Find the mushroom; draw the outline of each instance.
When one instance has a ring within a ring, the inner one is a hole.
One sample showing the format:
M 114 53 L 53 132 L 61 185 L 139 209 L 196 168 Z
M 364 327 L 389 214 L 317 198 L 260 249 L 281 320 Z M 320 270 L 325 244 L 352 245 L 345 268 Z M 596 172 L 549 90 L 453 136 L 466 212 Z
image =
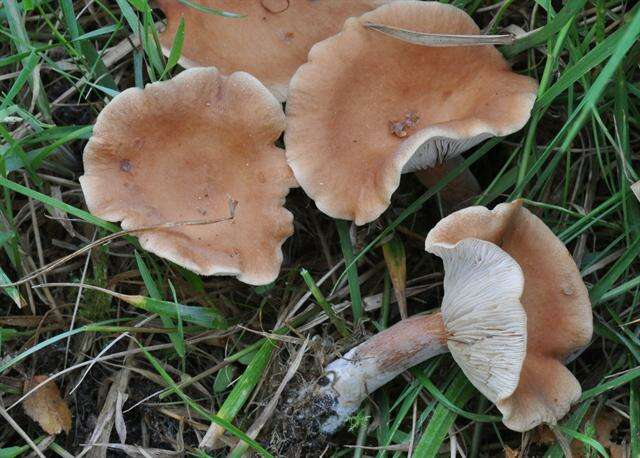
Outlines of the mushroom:
M 449 351 L 472 383 L 493 402 L 499 402 L 510 397 L 517 386 L 526 349 L 526 316 L 520 301 L 524 283 L 522 271 L 516 262 L 498 246 L 490 242 L 469 238 L 453 244 L 441 243 L 432 246 L 430 250 L 442 258 L 445 267 L 444 296 L 440 312 L 408 318 L 373 336 L 327 366 L 325 374 L 309 392 L 301 395 L 303 399 L 312 399 L 310 411 L 300 414 L 320 418 L 320 430 L 326 434 L 333 434 L 356 409 L 368 395 L 407 369 L 429 358 Z M 324 406 L 324 412 L 317 411 L 317 405 Z
M 297 180 L 321 211 L 333 217 L 354 221 L 359 225 L 375 220 L 389 205 L 391 196 L 398 186 L 402 173 L 424 169 L 458 155 L 491 136 L 504 136 L 521 129 L 528 121 L 538 85 L 532 78 L 512 73 L 507 62 L 494 46 L 425 47 L 405 42 L 368 29 L 365 25 L 370 22 L 419 32 L 472 35 L 481 33 L 479 28 L 465 12 L 452 6 L 435 2 L 397 1 L 346 21 L 342 32 L 315 45 L 309 53 L 308 62 L 300 67 L 291 80 L 287 105 L 286 156 Z
M 567 413 L 571 405 L 578 400 L 581 394 L 580 384 L 564 364 L 569 356 L 589 343 L 593 332 L 592 311 L 588 293 L 575 262 L 564 245 L 542 221 L 522 206 L 522 202 L 518 200 L 510 203 L 497 205 L 492 212 L 483 207 L 469 207 L 454 213 L 440 221 L 429 233 L 426 240 L 426 249 L 431 252 L 442 244 L 453 244 L 470 237 L 481 239 L 497 244 L 519 264 L 524 273 L 525 285 L 521 301 L 528 318 L 527 332 L 528 336 L 527 352 L 519 385 L 512 395 L 497 402 L 497 406 L 503 414 L 503 423 L 512 430 L 526 431 L 544 422 L 553 424 Z
M 470 207 L 456 212 L 441 220 L 427 235 L 425 249 L 442 258 L 445 272 L 443 300 L 440 313 L 415 316 L 400 322 L 368 339 L 328 365 L 318 383 L 300 397 L 313 400 L 312 406 L 325 405 L 320 427 L 326 435 L 335 432 L 367 396 L 405 370 L 431 357 L 449 351 L 474 386 L 498 407 L 508 428 L 517 431 L 526 431 L 544 422 L 553 424 L 565 415 L 581 393 L 580 384 L 563 364 L 568 357 L 589 342 L 592 334 L 592 313 L 587 291 L 574 262 L 566 248 L 544 223 L 516 202 L 498 205 L 492 212 L 483 207 Z
M 123 230 L 136 230 L 142 247 L 197 273 L 205 275 L 233 275 L 243 282 L 256 285 L 269 283 L 277 277 L 282 260 L 281 244 L 293 233 L 292 214 L 283 207 L 286 195 L 295 183 L 282 150 L 274 145 L 284 128 L 285 120 L 281 105 L 257 79 L 247 73 L 239 72 L 226 76 L 213 67 L 186 70 L 170 81 L 149 84 L 144 89 L 130 88 L 115 97 L 99 115 L 83 155 L 85 174 L 79 179 L 90 212 L 109 221 L 121 221 Z M 211 224 L 190 224 L 190 222 L 219 220 L 229 214 L 229 199 L 237 205 L 232 219 Z
M 391 0 L 324 0 L 320 1 L 300 0 L 198 0 L 197 4 L 202 7 L 226 10 L 241 14 L 242 18 L 231 18 L 205 12 L 175 0 L 157 0 L 167 19 L 166 30 L 159 35 L 164 54 L 169 54 L 181 18 L 184 18 L 185 28 L 181 62 L 184 67 L 215 66 L 225 73 L 241 70 L 253 74 L 265 84 L 281 102 L 285 100 L 290 79 L 299 66 L 305 62 L 307 54 L 312 45 L 338 32 L 346 19 L 351 16 L 358 16 Z

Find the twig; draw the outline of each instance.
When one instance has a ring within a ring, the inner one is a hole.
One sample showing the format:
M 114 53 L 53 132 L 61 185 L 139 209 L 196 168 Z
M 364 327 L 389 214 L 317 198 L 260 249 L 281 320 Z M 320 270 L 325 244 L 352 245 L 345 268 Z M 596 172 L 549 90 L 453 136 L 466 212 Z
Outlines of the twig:
M 127 235 L 144 231 L 160 229 L 173 228 L 185 226 L 214 224 L 231 220 L 234 218 L 233 209 L 232 214 L 227 217 L 218 219 L 198 220 L 164 223 L 156 225 L 133 229 L 120 231 L 106 236 L 91 243 L 70 254 L 48 264 L 39 269 L 37 269 L 27 276 L 15 282 L 7 284 L 0 285 L 0 288 L 3 288 L 22 285 L 61 265 L 95 247 L 99 246 L 117 238 Z
M 38 447 L 28 435 L 15 421 L 8 413 L 5 409 L 0 396 L 0 414 L 7 422 L 27 443 L 34 451 L 36 454 L 42 458 L 45 458 L 44 454 L 40 451 Z
M 255 439 L 273 413 L 282 394 L 286 386 L 296 373 L 301 363 L 308 346 L 309 338 L 307 337 L 296 354 L 288 370 L 276 391 L 271 397 L 270 401 L 246 433 L 250 438 Z M 230 455 L 232 457 L 241 457 L 244 452 L 248 447 L 246 442 L 239 442 Z

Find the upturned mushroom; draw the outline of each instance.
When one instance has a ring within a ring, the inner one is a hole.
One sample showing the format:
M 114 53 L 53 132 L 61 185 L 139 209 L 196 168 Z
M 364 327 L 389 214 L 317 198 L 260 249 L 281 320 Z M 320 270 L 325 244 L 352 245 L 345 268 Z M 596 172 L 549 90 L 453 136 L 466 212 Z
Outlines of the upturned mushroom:
M 120 221 L 124 230 L 150 229 L 137 233 L 142 247 L 197 273 L 205 275 L 232 275 L 249 284 L 265 284 L 274 280 L 278 274 L 282 260 L 281 244 L 293 233 L 292 214 L 283 207 L 286 195 L 295 183 L 282 150 L 274 145 L 286 125 L 280 102 L 255 78 L 242 71 L 226 76 L 213 67 L 186 70 L 170 81 L 148 84 L 145 89 L 131 88 L 116 96 L 99 115 L 83 155 L 85 174 L 79 179 L 90 212 L 109 221 Z M 234 218 L 214 224 L 181 224 L 195 221 L 224 219 L 229 213 L 229 200 L 236 202 Z
M 592 315 L 588 295 L 577 268 L 566 248 L 544 223 L 516 202 L 498 205 L 492 212 L 483 207 L 470 207 L 451 214 L 436 225 L 426 237 L 426 250 L 441 257 L 444 263 L 444 296 L 440 312 L 429 315 L 419 315 L 400 322 L 370 338 L 327 366 L 324 377 L 305 396 L 323 400 L 322 404 L 327 406 L 321 425 L 322 431 L 328 434 L 335 432 L 369 394 L 408 368 L 436 355 L 449 351 L 474 386 L 498 407 L 508 428 L 517 431 L 526 431 L 542 423 L 554 423 L 565 415 L 581 393 L 580 385 L 563 363 L 569 355 L 589 342 L 592 334 Z
M 580 384 L 564 364 L 569 356 L 589 343 L 593 332 L 593 321 L 591 305 L 587 289 L 572 257 L 564 245 L 542 221 L 522 206 L 522 202 L 518 200 L 513 202 L 499 205 L 490 211 L 484 207 L 469 207 L 454 213 L 440 221 L 429 233 L 426 240 L 427 251 L 442 244 L 454 244 L 469 237 L 481 239 L 497 244 L 519 264 L 524 274 L 525 284 L 521 302 L 527 314 L 527 352 L 518 386 L 512 395 L 496 403 L 503 415 L 503 423 L 512 430 L 526 431 L 542 423 L 553 424 L 567 413 L 571 405 L 578 400 L 581 394 Z
M 301 416 L 312 415 L 320 418 L 320 430 L 326 434 L 333 434 L 370 394 L 407 369 L 432 357 L 449 351 L 472 383 L 493 402 L 500 402 L 512 395 L 517 386 L 526 348 L 526 316 L 520 301 L 524 283 L 522 271 L 516 262 L 495 244 L 477 239 L 468 238 L 455 244 L 436 244 L 431 250 L 442 258 L 445 267 L 444 294 L 440 312 L 408 318 L 373 336 L 327 366 L 323 376 L 314 388 L 302 394 L 301 399 L 311 398 L 314 412 L 302 411 Z M 316 405 L 325 405 L 325 412 L 316 412 Z
M 157 3 L 167 17 L 167 28 L 159 36 L 164 52 L 169 53 L 181 19 L 184 18 L 185 28 L 181 62 L 184 67 L 215 66 L 225 73 L 244 71 L 251 73 L 266 85 L 280 101 L 285 101 L 290 78 L 301 64 L 305 63 L 308 50 L 316 43 L 338 32 L 346 19 L 351 16 L 358 16 L 392 0 L 324 0 L 320 1 L 300 0 L 199 0 L 195 2 L 200 8 L 189 6 L 176 0 L 158 0 Z M 202 7 L 233 12 L 243 16 L 238 18 L 230 18 L 204 11 Z
M 397 1 L 380 7 L 357 18 L 348 19 L 340 33 L 315 45 L 309 53 L 308 62 L 300 67 L 291 80 L 287 105 L 286 154 L 297 180 L 321 211 L 333 217 L 354 221 L 359 225 L 375 220 L 389 205 L 402 173 L 425 169 L 457 155 L 492 136 L 505 136 L 520 129 L 527 123 L 538 86 L 533 79 L 512 72 L 507 62 L 494 46 L 429 47 L 408 43 L 366 28 L 369 23 L 435 34 L 479 35 L 480 29 L 465 12 L 452 6 L 435 2 Z

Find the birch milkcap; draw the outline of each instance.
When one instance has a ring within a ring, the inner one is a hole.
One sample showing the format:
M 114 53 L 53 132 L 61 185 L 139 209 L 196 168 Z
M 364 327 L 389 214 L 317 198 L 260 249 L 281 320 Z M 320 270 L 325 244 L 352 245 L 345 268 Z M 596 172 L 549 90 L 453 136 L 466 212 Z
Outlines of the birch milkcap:
M 496 405 L 503 414 L 503 423 L 512 430 L 526 431 L 544 422 L 554 424 L 567 413 L 572 403 L 576 402 L 581 394 L 580 384 L 563 363 L 568 356 L 589 343 L 593 330 L 591 306 L 588 293 L 575 262 L 564 245 L 542 221 L 522 206 L 522 202 L 518 201 L 498 205 L 491 211 L 483 207 L 470 207 L 451 214 L 439 222 L 429 233 L 426 240 L 426 251 L 432 251 L 442 244 L 454 244 L 461 240 L 471 237 L 488 241 L 498 245 L 521 266 L 524 276 L 524 290 L 521 301 L 527 315 L 527 352 L 518 386 L 511 396 L 498 401 Z
M 133 230 L 168 223 L 222 219 L 229 214 L 229 199 L 238 203 L 232 220 L 203 225 L 181 225 L 141 231 L 138 235 L 142 247 L 197 273 L 205 275 L 232 275 L 249 284 L 267 284 L 277 277 L 282 260 L 281 245 L 293 233 L 292 215 L 283 206 L 286 195 L 295 183 L 282 150 L 274 145 L 284 128 L 285 120 L 281 105 L 257 79 L 242 71 L 225 77 L 213 67 L 186 70 L 170 81 L 149 84 L 144 89 L 130 88 L 115 97 L 99 115 L 83 155 L 85 174 L 79 179 L 90 212 L 109 221 L 121 221 L 122 229 Z
M 215 66 L 225 73 L 244 71 L 251 73 L 266 85 L 280 101 L 285 101 L 290 78 L 300 65 L 304 64 L 308 52 L 313 44 L 337 33 L 346 19 L 351 16 L 358 16 L 385 3 L 390 0 L 324 0 L 320 1 L 300 0 L 197 0 L 198 5 L 240 14 L 244 17 L 231 18 L 209 13 L 186 5 L 176 0 L 157 0 L 167 19 L 167 28 L 159 36 L 164 54 L 169 54 L 182 17 L 185 23 L 184 40 L 180 62 L 184 67 Z
M 458 155 L 489 137 L 506 135 L 521 129 L 529 119 L 537 88 L 535 80 L 511 72 L 507 62 L 494 46 L 425 47 L 405 42 L 368 29 L 365 24 L 372 23 L 436 34 L 478 35 L 480 29 L 465 12 L 452 6 L 435 2 L 397 1 L 346 21 L 342 32 L 315 45 L 309 53 L 308 62 L 300 67 L 291 80 L 287 105 L 286 154 L 297 180 L 321 211 L 333 217 L 351 220 L 360 225 L 374 220 L 389 206 L 391 196 L 399 184 L 401 174 L 426 168 Z
M 454 359 L 474 386 L 493 403 L 499 402 L 511 396 L 517 387 L 526 352 L 527 332 L 526 326 L 527 318 L 520 300 L 524 286 L 523 272 L 516 261 L 495 244 L 481 240 L 469 238 L 460 241 L 453 245 L 445 243 L 433 243 L 428 250 L 443 260 L 445 274 L 444 283 L 444 295 L 441 308 L 444 325 L 447 332 L 447 345 Z
M 368 395 L 411 367 L 439 354 L 449 351 L 470 381 L 492 402 L 500 402 L 512 395 L 518 384 L 526 349 L 526 316 L 520 301 L 524 283 L 522 271 L 516 262 L 498 246 L 490 242 L 469 238 L 453 244 L 442 243 L 431 245 L 430 250 L 443 259 L 445 272 L 444 287 L 445 293 L 440 312 L 410 317 L 373 336 L 327 366 L 325 373 L 328 381 L 312 394 L 318 402 L 307 403 L 315 409 L 317 405 L 329 405 L 328 412 L 310 412 L 309 415 L 318 415 L 321 419 L 321 431 L 329 435 L 336 431 Z

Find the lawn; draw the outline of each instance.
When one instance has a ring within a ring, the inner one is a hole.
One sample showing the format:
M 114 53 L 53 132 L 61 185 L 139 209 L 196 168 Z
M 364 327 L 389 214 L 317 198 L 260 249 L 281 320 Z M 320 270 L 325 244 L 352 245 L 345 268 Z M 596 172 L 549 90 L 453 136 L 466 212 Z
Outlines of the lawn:
M 266 456 L 388 456 L 544 457 L 579 456 L 640 457 L 640 183 L 636 168 L 640 168 L 640 3 L 620 0 L 458 0 L 447 2 L 465 10 L 489 33 L 515 33 L 515 43 L 498 46 L 515 71 L 539 81 L 538 95 L 528 124 L 516 134 L 490 139 L 464 153 L 464 160 L 428 189 L 412 174 L 405 174 L 389 208 L 376 221 L 360 226 L 322 214 L 301 188 L 292 189 L 284 206 L 294 214 L 295 233 L 283 245 L 284 263 L 275 283 L 252 287 L 230 277 L 200 276 L 142 249 L 135 235 L 88 212 L 78 179 L 83 173 L 82 153 L 99 112 L 122 90 L 172 78 L 181 72 L 179 36 L 169 57 L 163 56 L 157 37 L 165 16 L 148 0 L 0 0 L 0 285 L 0 423 L 0 456 L 223 456 L 247 453 Z M 519 197 L 568 247 L 589 291 L 594 321 L 594 339 L 567 363 L 584 390 L 581 398 L 557 425 L 541 426 L 521 435 L 504 427 L 498 410 L 473 387 L 449 355 L 440 355 L 407 371 L 371 395 L 341 431 L 327 438 L 296 420 L 293 400 L 300 389 L 316 382 L 325 365 L 367 337 L 401 320 L 397 298 L 405 298 L 409 315 L 436 309 L 442 300 L 443 263 L 423 250 L 428 231 L 452 210 L 472 205 L 493 206 Z M 40 414 L 59 396 L 72 415 L 66 431 L 49 434 L 33 418 L 29 401 Z M 481 190 L 455 204 L 446 199 L 447 184 L 469 171 L 476 177 Z M 203 451 L 198 445 L 212 422 L 226 429 L 215 450 Z M 48 378 L 39 400 L 22 395 L 35 386 Z

